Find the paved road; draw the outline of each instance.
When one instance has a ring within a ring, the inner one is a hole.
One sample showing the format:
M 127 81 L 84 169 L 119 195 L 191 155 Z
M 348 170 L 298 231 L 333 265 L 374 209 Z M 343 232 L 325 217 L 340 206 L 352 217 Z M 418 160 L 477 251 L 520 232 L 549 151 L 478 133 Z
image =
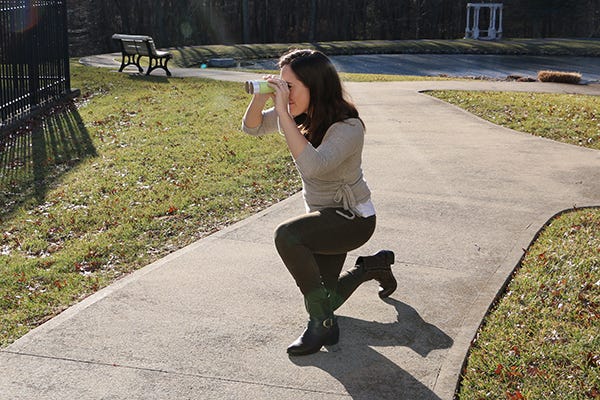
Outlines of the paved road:
M 358 256 L 389 247 L 397 252 L 397 262 L 394 268 L 400 286 L 387 302 L 379 300 L 375 282 L 364 284 L 339 311 L 341 337 L 339 350 L 290 359 L 284 350 L 303 328 L 306 321 L 300 294 L 278 257 L 272 242 L 272 230 L 279 222 L 304 210 L 299 194 L 151 264 L 80 302 L 0 352 L 0 397 L 12 400 L 49 399 L 338 399 L 451 400 L 468 347 L 486 311 L 537 231 L 557 212 L 574 206 L 600 205 L 600 157 L 597 151 L 559 143 L 499 127 L 426 95 L 420 90 L 436 88 L 578 92 L 600 94 L 599 86 L 474 81 L 464 82 L 351 83 L 347 86 L 368 126 L 363 165 L 378 212 L 378 227 L 371 241 L 350 255 L 347 266 Z M 235 72 L 197 71 L 199 76 L 236 80 Z M 252 75 L 240 74 L 236 79 L 241 82 Z
M 369 55 L 335 56 L 330 57 L 339 70 L 345 72 L 393 74 L 423 76 L 434 76 L 445 75 L 459 77 L 467 76 L 474 77 L 486 77 L 498 79 L 504 79 L 509 75 L 516 75 L 535 78 L 540 70 L 552 70 L 581 73 L 583 81 L 588 82 L 600 81 L 600 57 L 554 57 L 532 56 L 488 55 L 404 54 L 395 54 L 391 55 Z M 254 68 L 273 68 L 275 63 L 271 60 L 256 62 Z

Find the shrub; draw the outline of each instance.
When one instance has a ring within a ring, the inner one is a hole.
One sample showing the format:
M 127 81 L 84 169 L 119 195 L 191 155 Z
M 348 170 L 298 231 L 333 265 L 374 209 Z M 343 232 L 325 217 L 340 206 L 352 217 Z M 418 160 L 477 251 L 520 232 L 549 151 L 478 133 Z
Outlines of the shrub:
M 574 84 L 578 84 L 581 79 L 581 74 L 573 72 L 549 71 L 545 70 L 538 72 L 537 79 L 542 82 L 552 82 Z

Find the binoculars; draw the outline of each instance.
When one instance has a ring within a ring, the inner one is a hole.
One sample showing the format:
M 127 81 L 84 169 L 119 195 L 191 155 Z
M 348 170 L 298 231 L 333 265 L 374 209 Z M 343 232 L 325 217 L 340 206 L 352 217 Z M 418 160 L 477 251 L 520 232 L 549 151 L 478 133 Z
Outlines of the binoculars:
M 257 80 L 253 80 L 244 82 L 244 88 L 247 94 L 261 94 L 274 93 L 275 91 L 273 88 L 269 87 L 267 81 Z

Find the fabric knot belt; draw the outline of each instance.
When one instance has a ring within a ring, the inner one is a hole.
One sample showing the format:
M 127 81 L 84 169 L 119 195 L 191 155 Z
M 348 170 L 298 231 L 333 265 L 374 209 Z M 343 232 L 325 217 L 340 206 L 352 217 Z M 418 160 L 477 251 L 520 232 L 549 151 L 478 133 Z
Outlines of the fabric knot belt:
M 344 210 L 352 210 L 356 205 L 356 200 L 353 192 L 348 184 L 343 184 L 345 185 L 340 186 L 336 192 L 334 197 L 334 201 L 338 203 L 342 203 Z

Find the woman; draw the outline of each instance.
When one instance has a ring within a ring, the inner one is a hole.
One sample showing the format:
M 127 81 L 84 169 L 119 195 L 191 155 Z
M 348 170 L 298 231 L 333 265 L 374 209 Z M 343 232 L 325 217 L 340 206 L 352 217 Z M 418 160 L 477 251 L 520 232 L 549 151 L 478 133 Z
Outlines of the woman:
M 278 131 L 282 132 L 302 179 L 304 197 L 307 213 L 282 223 L 275 231 L 275 244 L 282 259 L 303 295 L 309 318 L 308 326 L 301 336 L 286 349 L 290 355 L 303 355 L 318 352 L 322 346 L 336 344 L 339 339 L 339 328 L 333 314 L 362 282 L 372 279 L 378 280 L 380 287 L 379 296 L 384 299 L 396 289 L 397 284 L 390 267 L 394 262 L 394 252 L 384 250 L 372 256 L 358 258 L 355 266 L 340 276 L 347 253 L 365 244 L 374 232 L 376 221 L 375 210 L 370 198 L 370 191 L 363 177 L 361 163 L 365 127 L 354 105 L 346 99 L 338 74 L 330 60 L 322 52 L 311 50 L 294 50 L 279 58 L 280 77 L 268 76 L 266 80 L 275 93 L 254 95 L 243 118 L 242 129 L 250 135 L 261 135 Z M 266 103 L 272 97 L 274 101 L 274 107 L 264 111 Z

